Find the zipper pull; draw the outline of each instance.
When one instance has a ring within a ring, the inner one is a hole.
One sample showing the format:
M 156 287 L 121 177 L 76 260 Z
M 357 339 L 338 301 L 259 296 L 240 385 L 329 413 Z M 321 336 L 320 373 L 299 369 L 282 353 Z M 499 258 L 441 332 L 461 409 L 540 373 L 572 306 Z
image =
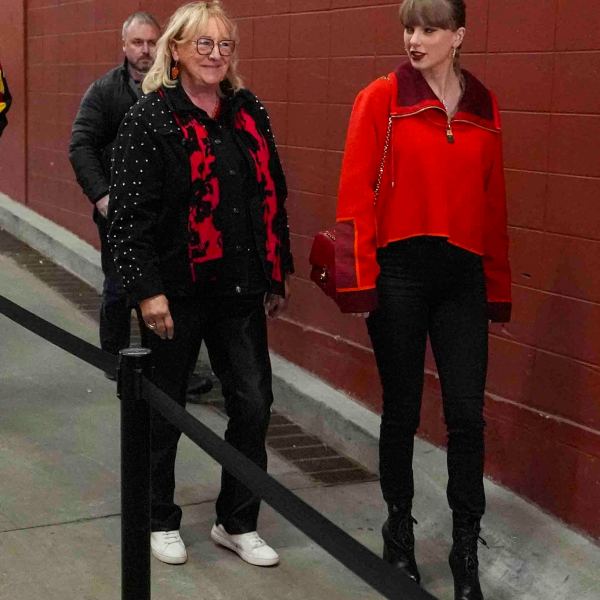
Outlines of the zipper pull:
M 455 140 L 450 121 L 449 120 L 447 126 L 446 131 L 446 135 L 448 143 L 453 144 Z

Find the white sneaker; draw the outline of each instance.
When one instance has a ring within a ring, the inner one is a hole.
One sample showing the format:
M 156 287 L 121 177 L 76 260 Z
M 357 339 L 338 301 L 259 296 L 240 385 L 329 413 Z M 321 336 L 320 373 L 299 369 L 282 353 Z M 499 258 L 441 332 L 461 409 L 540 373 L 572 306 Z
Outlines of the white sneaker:
M 186 548 L 180 536 L 179 531 L 174 530 L 172 531 L 157 531 L 151 532 L 151 549 L 153 556 L 165 563 L 170 564 L 184 564 L 187 560 L 187 553 Z
M 231 550 L 237 553 L 242 559 L 250 564 L 258 566 L 272 566 L 279 563 L 279 556 L 276 551 L 269 546 L 260 537 L 256 531 L 243 534 L 229 534 L 222 525 L 215 525 L 211 528 L 211 538 L 214 542 Z

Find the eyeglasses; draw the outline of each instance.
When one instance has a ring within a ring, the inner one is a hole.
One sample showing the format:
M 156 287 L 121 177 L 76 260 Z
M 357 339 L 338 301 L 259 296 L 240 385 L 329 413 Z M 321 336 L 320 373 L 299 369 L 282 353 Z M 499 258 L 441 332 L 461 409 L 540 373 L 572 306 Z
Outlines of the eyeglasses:
M 212 38 L 206 37 L 201 37 L 195 41 L 197 52 L 201 55 L 210 55 L 214 48 L 216 42 Z M 235 50 L 236 44 L 235 40 L 222 40 L 217 43 L 217 45 L 221 56 L 231 56 Z

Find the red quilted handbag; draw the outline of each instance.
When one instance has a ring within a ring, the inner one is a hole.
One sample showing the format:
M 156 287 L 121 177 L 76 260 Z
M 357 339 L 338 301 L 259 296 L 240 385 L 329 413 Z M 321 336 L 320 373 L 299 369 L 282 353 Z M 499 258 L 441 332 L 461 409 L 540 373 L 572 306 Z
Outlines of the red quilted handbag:
M 335 254 L 336 232 L 335 226 L 329 229 L 316 234 L 312 245 L 309 260 L 311 267 L 311 272 L 310 277 L 322 290 L 325 294 L 335 300 L 337 295 L 336 287 L 335 268 Z
M 331 228 L 318 233 L 314 238 L 309 259 L 311 266 L 311 279 L 322 289 L 324 293 L 335 301 L 342 312 L 347 313 L 360 313 L 369 312 L 375 309 L 377 303 L 375 291 L 362 291 L 338 293 L 336 287 L 351 288 L 356 286 L 354 246 L 354 225 L 350 222 L 338 222 Z
M 349 221 L 342 221 L 327 229 L 316 234 L 313 240 L 309 260 L 311 267 L 310 277 L 326 295 L 333 299 L 338 305 L 341 311 L 347 313 L 356 313 L 369 312 L 376 307 L 376 294 L 365 291 L 338 293 L 337 288 L 351 288 L 355 286 L 355 265 L 354 246 L 355 236 L 354 225 Z M 377 175 L 377 182 L 374 192 L 374 204 L 376 204 L 379 192 L 391 137 L 392 123 L 392 117 L 389 115 L 384 149 Z

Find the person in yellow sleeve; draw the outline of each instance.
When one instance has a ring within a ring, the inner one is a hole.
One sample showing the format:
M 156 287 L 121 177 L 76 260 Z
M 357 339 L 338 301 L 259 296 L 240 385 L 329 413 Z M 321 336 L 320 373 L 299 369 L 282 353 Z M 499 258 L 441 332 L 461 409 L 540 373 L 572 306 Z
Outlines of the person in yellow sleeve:
M 7 124 L 7 119 L 6 114 L 10 107 L 12 100 L 4 73 L 4 71 L 0 63 L 0 136 Z

